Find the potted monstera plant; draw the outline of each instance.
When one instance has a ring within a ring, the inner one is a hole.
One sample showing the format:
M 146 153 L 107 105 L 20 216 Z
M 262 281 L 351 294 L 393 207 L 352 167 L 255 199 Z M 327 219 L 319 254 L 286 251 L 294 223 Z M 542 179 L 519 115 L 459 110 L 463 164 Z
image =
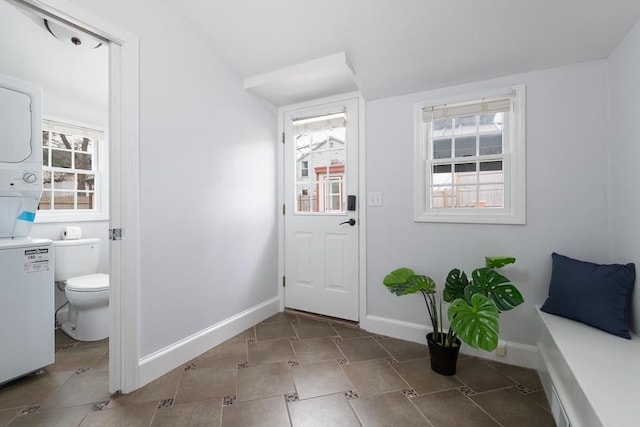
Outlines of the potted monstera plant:
M 424 298 L 433 330 L 427 337 L 431 360 L 431 369 L 443 375 L 455 375 L 461 340 L 472 347 L 492 351 L 498 346 L 499 316 L 501 312 L 510 310 L 523 303 L 523 297 L 514 284 L 496 270 L 517 260 L 513 257 L 485 257 L 485 266 L 474 270 L 469 279 L 464 271 L 454 268 L 448 273 L 443 292 L 442 299 L 436 298 L 436 282 L 428 276 L 415 274 L 413 270 L 405 267 L 394 270 L 384 278 L 383 283 L 396 297 L 420 292 Z M 447 314 L 450 327 L 444 329 L 442 300 L 449 303 Z

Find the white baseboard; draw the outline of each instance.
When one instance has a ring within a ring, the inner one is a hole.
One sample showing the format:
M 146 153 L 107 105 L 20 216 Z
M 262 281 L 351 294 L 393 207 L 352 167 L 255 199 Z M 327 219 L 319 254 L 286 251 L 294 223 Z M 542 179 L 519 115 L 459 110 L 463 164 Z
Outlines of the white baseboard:
M 275 314 L 280 311 L 280 298 L 275 297 L 218 323 L 140 359 L 139 364 L 139 386 L 141 387 L 159 377 L 194 358 L 206 351 Z
M 365 319 L 360 321 L 361 328 L 374 333 L 423 344 L 426 344 L 426 334 L 432 332 L 432 328 L 425 325 L 372 315 L 367 315 Z M 463 343 L 460 352 L 465 354 L 509 364 L 533 369 L 537 369 L 538 365 L 538 350 L 536 346 L 532 345 L 523 344 L 511 341 L 505 341 L 506 351 L 504 356 L 497 355 L 496 352 L 488 352 L 473 348 Z

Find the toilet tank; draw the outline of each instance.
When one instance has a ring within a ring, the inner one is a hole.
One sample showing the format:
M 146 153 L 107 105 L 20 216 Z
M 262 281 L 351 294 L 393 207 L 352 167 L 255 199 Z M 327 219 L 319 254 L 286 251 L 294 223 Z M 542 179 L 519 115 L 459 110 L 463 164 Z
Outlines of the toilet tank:
M 100 256 L 100 239 L 96 238 L 85 238 L 85 239 L 53 241 L 54 251 L 54 271 L 55 281 L 63 281 L 73 277 L 96 273 L 98 272 L 98 268 Z

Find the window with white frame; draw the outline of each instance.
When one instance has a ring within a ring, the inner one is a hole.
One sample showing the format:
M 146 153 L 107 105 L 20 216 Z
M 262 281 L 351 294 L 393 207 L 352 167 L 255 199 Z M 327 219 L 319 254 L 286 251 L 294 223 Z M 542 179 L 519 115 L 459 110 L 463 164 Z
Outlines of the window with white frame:
M 342 193 L 342 185 L 343 187 L 342 177 L 331 177 L 327 179 L 325 177 L 325 207 L 324 211 L 331 212 L 343 212 L 342 202 L 343 198 Z
M 38 218 L 53 221 L 57 219 L 96 219 L 107 216 L 106 196 L 107 188 L 105 174 L 106 165 L 103 158 L 105 151 L 105 132 L 101 130 L 48 120 L 43 120 L 43 190 L 39 205 Z
M 525 89 L 523 85 L 508 90 L 471 96 L 463 99 L 416 103 L 416 167 L 415 220 L 429 222 L 453 222 L 525 224 Z

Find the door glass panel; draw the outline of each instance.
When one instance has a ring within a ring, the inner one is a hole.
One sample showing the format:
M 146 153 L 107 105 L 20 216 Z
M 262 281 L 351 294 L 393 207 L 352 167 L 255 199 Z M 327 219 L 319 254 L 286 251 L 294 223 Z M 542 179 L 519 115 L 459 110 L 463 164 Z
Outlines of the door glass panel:
M 293 120 L 292 125 L 296 151 L 295 156 L 295 168 L 296 173 L 295 182 L 296 198 L 295 213 L 344 213 L 345 199 L 344 195 L 346 166 L 346 112 L 339 112 L 330 114 Z

